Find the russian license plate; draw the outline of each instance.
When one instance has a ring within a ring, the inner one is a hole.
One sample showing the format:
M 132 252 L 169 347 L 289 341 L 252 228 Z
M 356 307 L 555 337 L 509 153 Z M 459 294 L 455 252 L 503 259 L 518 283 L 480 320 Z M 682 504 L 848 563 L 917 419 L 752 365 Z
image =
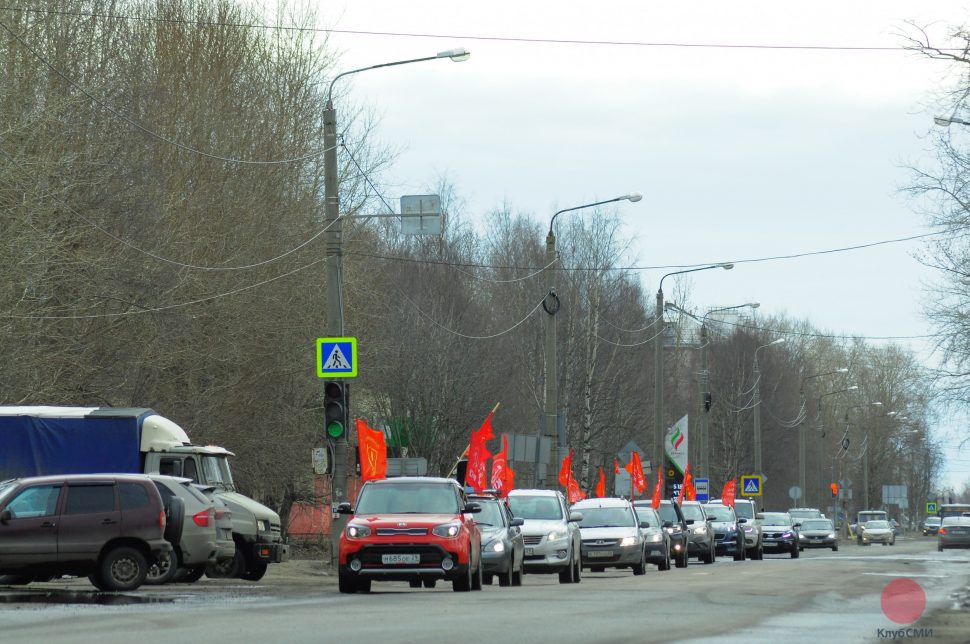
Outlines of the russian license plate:
M 420 554 L 384 554 L 382 557 L 382 563 L 386 565 L 413 564 L 420 564 Z
M 527 548 L 524 548 L 524 556 L 533 556 L 534 554 L 534 548 L 529 547 L 525 547 Z
M 810 540 L 815 543 L 820 543 L 822 540 L 822 538 L 818 537 L 814 537 Z
M 611 557 L 614 555 L 613 551 L 605 550 L 595 550 L 593 551 L 588 551 L 587 556 L 591 558 L 606 557 Z

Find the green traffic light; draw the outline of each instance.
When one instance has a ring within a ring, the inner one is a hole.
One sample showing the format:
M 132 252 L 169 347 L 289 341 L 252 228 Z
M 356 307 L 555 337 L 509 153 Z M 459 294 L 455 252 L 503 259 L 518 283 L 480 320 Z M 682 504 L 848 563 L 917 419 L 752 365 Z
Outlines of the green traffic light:
M 326 430 L 328 437 L 335 439 L 339 438 L 343 435 L 344 431 L 344 425 L 337 421 L 333 421 L 327 424 Z

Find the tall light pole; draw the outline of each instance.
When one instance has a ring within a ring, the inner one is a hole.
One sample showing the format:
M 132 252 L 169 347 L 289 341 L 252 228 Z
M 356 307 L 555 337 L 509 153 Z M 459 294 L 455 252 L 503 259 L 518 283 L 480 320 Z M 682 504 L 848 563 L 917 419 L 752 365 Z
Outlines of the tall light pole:
M 818 483 L 820 491 L 820 500 L 825 498 L 824 486 L 823 482 L 822 473 L 825 460 L 824 449 L 824 431 L 821 414 L 823 399 L 828 396 L 856 391 L 860 388 L 856 385 L 852 385 L 844 389 L 828 392 L 819 396 L 817 405 L 816 428 L 817 434 L 819 455 L 818 468 Z
M 799 456 L 799 473 L 798 484 L 802 494 L 802 498 L 807 501 L 806 475 L 805 471 L 806 467 L 806 443 L 804 422 L 799 422 L 798 444 Z M 805 403 L 805 397 L 804 386 L 806 381 L 816 378 L 830 375 L 847 373 L 849 369 L 843 367 L 832 371 L 805 376 L 801 379 L 800 388 L 800 398 L 803 411 Z
M 547 314 L 544 324 L 545 337 L 544 360 L 544 403 L 543 408 L 545 424 L 545 435 L 550 437 L 553 447 L 551 456 L 554 468 L 560 463 L 560 452 L 562 447 L 559 443 L 558 434 L 558 381 L 557 334 L 556 315 L 560 307 L 560 301 L 556 293 L 556 270 L 554 266 L 557 261 L 556 238 L 554 231 L 554 222 L 559 215 L 567 212 L 594 207 L 610 203 L 622 201 L 639 202 L 643 196 L 636 191 L 619 197 L 564 209 L 556 212 L 551 219 L 546 241 L 545 272 L 548 289 L 542 305 Z
M 862 454 L 863 466 L 863 509 L 869 509 L 868 478 L 868 440 L 869 438 L 868 425 L 866 425 L 864 431 Z M 845 419 L 847 430 L 849 426 L 849 412 L 854 409 L 869 407 L 881 407 L 883 403 L 879 401 L 873 401 L 866 404 L 858 404 L 847 407 L 845 413 Z M 842 448 L 847 452 L 849 447 L 845 443 Z
M 339 194 L 337 168 L 336 112 L 332 102 L 332 91 L 336 81 L 348 75 L 375 69 L 446 58 L 459 62 L 467 60 L 471 54 L 466 49 L 452 49 L 427 57 L 384 63 L 342 72 L 333 78 L 328 89 L 326 106 L 323 113 L 325 174 L 324 178 L 326 234 L 327 318 L 327 334 L 332 337 L 344 337 L 342 266 L 342 228 L 339 210 Z M 348 438 L 346 432 L 334 442 L 334 455 L 331 500 L 333 505 L 346 500 L 346 482 L 348 471 Z M 331 532 L 332 549 L 335 553 L 341 528 L 341 519 L 345 519 L 345 514 L 333 522 Z
M 762 458 L 762 447 L 760 417 L 760 369 L 758 359 L 759 350 L 786 342 L 787 338 L 779 338 L 767 344 L 760 346 L 755 350 L 753 371 L 754 381 L 754 408 L 753 413 L 754 447 L 754 474 L 763 477 Z
M 700 369 L 697 374 L 697 384 L 700 403 L 700 430 L 698 434 L 698 447 L 696 453 L 698 457 L 696 472 L 699 476 L 710 476 L 709 446 L 708 415 L 709 410 L 708 401 L 710 381 L 707 356 L 707 350 L 709 343 L 707 318 L 715 313 L 743 308 L 749 308 L 756 309 L 760 307 L 760 302 L 753 302 L 737 305 L 710 309 L 703 317 L 699 318 L 673 303 L 665 302 L 665 310 L 673 309 L 699 322 L 700 326 Z
M 664 320 L 664 297 L 662 287 L 663 282 L 668 276 L 717 269 L 730 270 L 735 266 L 731 263 L 721 263 L 712 265 L 668 273 L 662 276 L 659 283 L 656 298 L 655 318 L 660 327 L 655 334 L 655 417 L 654 421 L 656 466 L 661 474 L 661 496 L 666 495 L 666 468 L 664 458 L 663 437 L 663 337 L 665 329 Z

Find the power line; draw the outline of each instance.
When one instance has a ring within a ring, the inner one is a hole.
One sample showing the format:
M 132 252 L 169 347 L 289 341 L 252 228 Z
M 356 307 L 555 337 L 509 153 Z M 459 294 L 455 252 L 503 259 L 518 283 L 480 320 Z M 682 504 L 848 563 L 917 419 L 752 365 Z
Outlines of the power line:
M 542 305 L 542 300 L 524 317 L 510 327 L 497 333 L 481 336 L 474 336 L 464 334 L 449 328 L 443 325 L 421 309 L 400 287 L 398 290 L 403 297 L 411 304 L 420 315 L 442 330 L 462 338 L 474 340 L 485 340 L 497 338 L 510 332 L 518 327 L 531 317 Z
M 45 58 L 23 38 L 0 20 L 0 27 L 6 31 L 26 49 L 33 56 L 51 71 L 89 99 L 116 117 L 149 136 L 168 144 L 191 153 L 217 160 L 238 164 L 257 165 L 271 165 L 286 164 L 305 161 L 325 153 L 329 149 L 319 149 L 301 157 L 273 160 L 250 160 L 226 157 L 200 150 L 168 138 L 155 131 L 148 128 L 113 106 L 97 97 L 57 68 Z
M 793 45 L 737 43 L 706 43 L 612 40 L 572 39 L 562 39 L 539 37 L 520 37 L 456 34 L 342 29 L 252 23 L 212 22 L 93 12 L 72 12 L 68 11 L 0 6 L 0 10 L 6 11 L 68 16 L 138 21 L 166 24 L 179 24 L 210 27 L 228 27 L 351 35 L 416 38 L 477 40 L 482 41 L 536 44 L 612 46 L 660 48 L 698 48 L 754 50 L 835 51 L 858 52 L 908 52 L 909 48 L 897 46 L 818 45 Z M 963 52 L 963 48 L 938 48 L 939 51 Z

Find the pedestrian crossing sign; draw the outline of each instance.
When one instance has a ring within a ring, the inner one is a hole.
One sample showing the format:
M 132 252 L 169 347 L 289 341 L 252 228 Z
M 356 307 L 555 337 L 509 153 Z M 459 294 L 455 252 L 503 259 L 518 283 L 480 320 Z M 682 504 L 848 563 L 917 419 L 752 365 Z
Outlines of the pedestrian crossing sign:
M 316 345 L 317 376 L 321 378 L 356 378 L 358 374 L 357 364 L 357 339 L 353 337 L 337 337 L 335 338 L 317 338 Z
M 741 495 L 745 497 L 756 496 L 760 497 L 762 494 L 762 477 L 759 475 L 741 475 Z
M 938 512 L 938 507 L 936 502 L 926 502 L 926 515 L 934 515 Z

